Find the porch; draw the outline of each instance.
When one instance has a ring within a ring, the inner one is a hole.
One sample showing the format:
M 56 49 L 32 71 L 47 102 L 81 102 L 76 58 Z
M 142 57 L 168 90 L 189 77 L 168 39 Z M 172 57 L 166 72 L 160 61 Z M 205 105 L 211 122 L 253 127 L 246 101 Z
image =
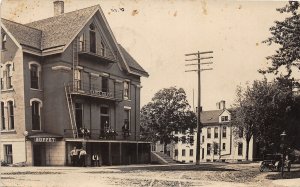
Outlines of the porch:
M 151 149 L 150 142 L 135 141 L 125 140 L 119 141 L 121 140 L 105 140 L 81 139 L 65 139 L 66 143 L 66 165 L 71 165 L 71 159 L 69 154 L 75 145 L 77 149 L 84 149 L 87 153 L 86 158 L 86 162 L 85 160 L 87 166 L 93 166 L 92 159 L 92 155 L 95 154 L 99 155 L 99 159 L 101 157 L 102 161 L 102 165 L 118 165 L 141 164 L 147 164 L 151 162 Z

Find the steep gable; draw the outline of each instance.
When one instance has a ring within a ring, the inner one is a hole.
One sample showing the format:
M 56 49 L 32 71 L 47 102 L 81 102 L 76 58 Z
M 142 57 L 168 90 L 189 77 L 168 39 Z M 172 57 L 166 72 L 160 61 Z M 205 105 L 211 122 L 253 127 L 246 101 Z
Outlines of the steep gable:
M 94 13 L 99 9 L 98 5 L 62 14 L 61 15 L 37 21 L 26 24 L 28 26 L 42 31 L 43 33 L 42 42 L 41 40 L 42 45 L 41 47 L 43 50 L 60 46 L 64 46 L 68 44 L 73 38 L 82 28 L 90 17 L 94 15 Z

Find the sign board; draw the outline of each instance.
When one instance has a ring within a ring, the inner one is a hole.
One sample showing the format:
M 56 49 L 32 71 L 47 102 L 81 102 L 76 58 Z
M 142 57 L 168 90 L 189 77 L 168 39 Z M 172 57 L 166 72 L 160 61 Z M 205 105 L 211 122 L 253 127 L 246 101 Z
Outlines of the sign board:
M 96 95 L 98 95 L 104 97 L 112 97 L 113 96 L 112 93 L 108 92 L 101 91 L 97 90 L 90 90 L 90 93 Z
M 34 137 L 34 142 L 56 142 L 56 138 L 45 137 L 41 138 L 42 137 L 36 137 L 35 139 Z

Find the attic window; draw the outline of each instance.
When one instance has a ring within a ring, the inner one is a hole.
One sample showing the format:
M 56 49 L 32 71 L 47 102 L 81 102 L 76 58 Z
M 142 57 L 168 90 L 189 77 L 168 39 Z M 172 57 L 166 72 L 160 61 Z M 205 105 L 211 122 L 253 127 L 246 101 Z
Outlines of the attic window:
M 0 49 L 4 50 L 2 49 L 6 49 L 5 43 L 6 45 L 7 38 L 6 34 L 3 34 L 2 37 L 2 48 Z
M 221 119 L 222 122 L 228 121 L 228 116 L 222 116 Z
M 85 51 L 85 38 L 84 34 L 81 34 L 79 40 L 79 50 L 81 51 Z
M 104 56 L 105 56 L 105 46 L 102 40 L 101 43 L 101 55 Z
M 96 38 L 95 27 L 92 23 L 90 26 L 90 52 L 95 53 L 96 53 Z

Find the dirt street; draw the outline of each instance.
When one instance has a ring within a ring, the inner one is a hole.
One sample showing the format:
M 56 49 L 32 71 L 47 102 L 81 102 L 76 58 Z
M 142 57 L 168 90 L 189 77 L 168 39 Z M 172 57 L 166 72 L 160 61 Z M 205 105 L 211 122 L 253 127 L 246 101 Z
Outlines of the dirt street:
M 272 187 L 293 186 L 300 186 L 300 165 L 295 165 L 290 173 L 285 173 L 285 180 L 280 180 L 280 174 L 276 172 L 266 172 L 260 173 L 258 169 L 258 163 L 244 164 L 231 164 L 213 163 L 211 164 L 202 164 L 198 166 L 192 165 L 172 165 L 160 166 L 146 165 L 124 166 L 96 167 L 86 167 L 82 168 L 78 167 L 1 167 L 1 185 L 7 187 L 66 187 L 74 187 L 107 186 L 154 187 L 179 186 L 177 187 L 200 186 L 242 187 L 247 186 L 257 187 L 260 186 Z

